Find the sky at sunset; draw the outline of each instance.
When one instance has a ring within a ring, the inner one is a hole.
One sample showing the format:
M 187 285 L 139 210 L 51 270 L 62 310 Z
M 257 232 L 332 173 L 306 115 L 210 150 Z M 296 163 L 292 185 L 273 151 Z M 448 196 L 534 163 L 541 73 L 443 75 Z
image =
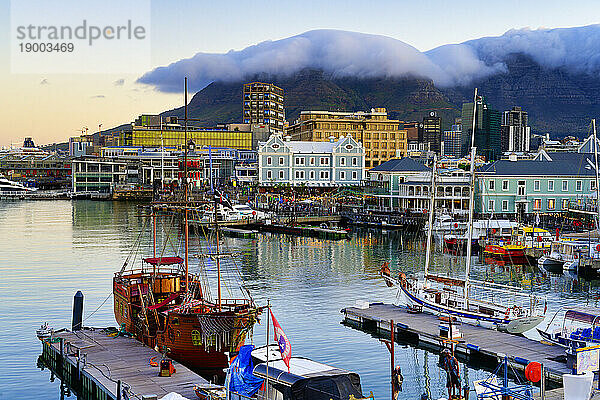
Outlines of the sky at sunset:
M 0 87 L 2 91 L 0 137 L 0 146 L 22 143 L 24 137 L 33 137 L 37 144 L 61 142 L 79 134 L 84 126 L 94 133 L 101 123 L 103 129 L 130 122 L 141 113 L 155 113 L 183 105 L 183 93 L 163 93 L 152 87 L 136 82 L 142 75 L 157 67 L 165 66 L 198 53 L 225 53 L 231 50 L 238 50 L 263 41 L 281 39 L 315 29 L 337 29 L 383 35 L 406 42 L 422 52 L 449 43 L 457 43 L 486 36 L 498 36 L 513 28 L 568 27 L 598 23 L 600 5 L 599 1 L 576 1 L 577 6 L 567 5 L 562 1 L 521 1 L 507 0 L 494 2 L 482 1 L 334 1 L 178 1 L 158 0 L 150 2 L 150 55 L 148 68 L 124 73 L 50 73 L 38 74 L 12 73 L 11 68 L 10 42 L 15 33 L 11 27 L 10 1 L 0 0 Z M 59 0 L 51 3 L 67 16 L 71 9 Z M 90 1 L 90 15 L 94 12 Z

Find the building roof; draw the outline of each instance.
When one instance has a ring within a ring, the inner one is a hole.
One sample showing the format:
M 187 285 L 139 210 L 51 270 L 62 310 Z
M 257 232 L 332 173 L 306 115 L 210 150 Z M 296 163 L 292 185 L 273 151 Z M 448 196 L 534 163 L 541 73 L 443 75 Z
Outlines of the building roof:
M 284 145 L 288 146 L 293 153 L 332 153 L 334 149 L 338 142 L 324 142 L 302 141 L 286 141 Z
M 389 160 L 370 170 L 372 172 L 421 172 L 430 171 L 430 168 L 418 162 L 411 158 L 407 157 L 404 157 L 400 159 L 393 159 Z
M 520 160 L 514 161 L 504 160 L 500 160 L 488 165 L 482 167 L 478 169 L 478 173 L 486 173 L 507 176 L 513 175 L 524 176 L 546 176 L 550 175 L 561 176 L 595 176 L 594 165 L 594 155 L 583 153 L 550 153 L 551 161 L 543 159 L 541 160 Z

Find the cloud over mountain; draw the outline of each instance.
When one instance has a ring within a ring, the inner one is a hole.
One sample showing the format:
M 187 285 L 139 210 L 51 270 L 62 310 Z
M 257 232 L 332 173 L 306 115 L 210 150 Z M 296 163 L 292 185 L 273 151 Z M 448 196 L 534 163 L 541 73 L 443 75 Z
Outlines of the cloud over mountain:
M 437 86 L 444 87 L 461 86 L 486 77 L 507 71 L 503 61 L 508 54 L 521 53 L 531 56 L 538 64 L 548 68 L 562 68 L 575 73 L 600 74 L 600 24 L 583 27 L 533 30 L 529 29 L 511 30 L 499 37 L 486 37 L 458 44 L 444 45 L 426 52 L 421 52 L 402 41 L 384 36 L 334 30 L 316 30 L 276 41 L 266 41 L 239 51 L 230 51 L 224 54 L 198 53 L 191 58 L 183 59 L 166 66 L 157 68 L 143 75 L 137 82 L 154 86 L 161 91 L 174 92 L 182 90 L 183 77 L 188 76 L 191 90 L 198 90 L 214 81 L 234 82 L 259 74 L 278 75 L 290 75 L 307 68 L 318 69 L 333 77 L 403 77 L 412 76 L 432 79 Z

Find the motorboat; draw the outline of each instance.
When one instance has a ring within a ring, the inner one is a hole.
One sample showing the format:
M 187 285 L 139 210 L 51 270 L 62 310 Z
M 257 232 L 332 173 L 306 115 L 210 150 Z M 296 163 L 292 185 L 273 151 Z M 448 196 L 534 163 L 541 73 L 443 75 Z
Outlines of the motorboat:
M 12 181 L 8 179 L 4 176 L 0 174 L 0 193 L 5 193 L 16 192 L 20 193 L 27 192 L 33 192 L 39 190 L 36 188 L 27 187 L 22 184 L 18 182 Z
M 537 329 L 544 340 L 569 348 L 578 348 L 592 346 L 596 346 L 600 344 L 600 308 L 590 307 L 570 307 L 558 309 L 548 324 L 545 330 Z M 551 326 L 555 326 L 553 330 L 549 330 Z
M 228 399 L 235 400 L 241 399 L 290 400 L 312 399 L 317 400 L 331 400 L 364 399 L 360 381 L 360 376 L 356 373 L 318 362 L 307 358 L 292 356 L 289 360 L 289 369 L 282 358 L 277 344 L 271 344 L 267 352 L 267 346 L 256 348 L 251 345 L 241 347 L 239 352 L 233 360 L 228 370 L 225 385 L 228 395 Z

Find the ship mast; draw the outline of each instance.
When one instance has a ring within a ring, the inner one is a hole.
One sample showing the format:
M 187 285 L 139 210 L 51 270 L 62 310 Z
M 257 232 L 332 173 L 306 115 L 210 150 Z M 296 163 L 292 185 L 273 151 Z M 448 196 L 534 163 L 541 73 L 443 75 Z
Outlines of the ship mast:
M 184 177 L 183 181 L 184 185 L 184 217 L 185 225 L 184 232 L 185 238 L 184 242 L 185 256 L 185 269 L 186 293 L 189 293 L 189 278 L 188 255 L 189 235 L 188 212 L 188 181 L 187 158 L 187 151 L 188 143 L 187 145 L 188 112 L 187 108 L 188 104 L 187 95 L 187 77 L 184 78 L 184 110 L 185 114 L 184 119 Z
M 596 120 L 592 118 L 593 135 L 594 145 L 595 167 L 595 179 L 596 193 L 597 209 L 596 228 L 599 233 L 600 231 L 600 193 L 599 182 L 598 159 L 598 150 L 597 141 L 596 124 Z
M 432 171 L 431 186 L 431 196 L 429 208 L 429 218 L 428 222 L 429 226 L 427 237 L 426 255 L 424 272 L 425 276 L 425 279 L 427 279 L 430 261 L 431 241 L 432 237 L 433 225 L 433 217 L 435 206 L 435 192 L 436 188 L 435 186 L 436 182 L 435 179 L 436 175 L 437 159 L 437 154 L 434 154 Z
M 467 231 L 466 256 L 465 275 L 465 280 L 464 295 L 465 307 L 468 311 L 469 283 L 469 279 L 471 262 L 473 227 L 474 192 L 475 188 L 475 160 L 476 154 L 475 139 L 475 135 L 477 112 L 477 88 L 475 88 L 474 99 L 471 143 L 470 170 L 470 182 L 469 215 Z
M 217 277 L 217 286 L 218 306 L 220 310 L 222 301 L 221 296 L 221 278 L 220 259 L 219 252 L 220 254 L 219 245 L 219 233 L 218 218 L 218 214 L 217 210 L 219 202 L 217 200 L 216 191 L 213 191 L 214 201 L 214 217 L 216 240 L 216 255 Z M 209 153 L 209 157 L 211 156 Z M 221 195 L 219 191 L 219 195 Z M 211 162 L 212 165 L 212 159 Z M 211 173 L 212 176 L 212 170 Z

